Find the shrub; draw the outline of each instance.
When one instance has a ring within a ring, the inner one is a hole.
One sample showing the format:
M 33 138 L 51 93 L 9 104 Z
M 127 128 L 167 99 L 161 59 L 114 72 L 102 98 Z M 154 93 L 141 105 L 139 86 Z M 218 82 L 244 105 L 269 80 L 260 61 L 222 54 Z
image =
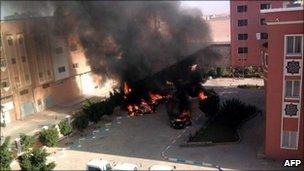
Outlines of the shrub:
M 24 154 L 18 157 L 18 161 L 21 168 L 21 170 L 28 171 L 50 171 L 54 169 L 55 167 L 55 163 L 53 162 L 47 164 L 47 156 L 50 154 L 46 153 L 45 149 L 37 148 L 39 149 L 34 149 L 30 152 Z
M 64 119 L 66 120 L 63 120 L 58 124 L 60 131 L 61 134 L 65 136 L 67 136 L 71 134 L 72 132 L 72 128 L 68 121 L 69 120 Z
M 89 120 L 87 116 L 82 112 L 79 113 L 74 116 L 74 121 L 73 119 L 72 124 L 73 128 L 78 129 L 76 130 L 82 131 L 86 128 L 87 128 L 89 124 Z
M 107 99 L 107 100 L 95 103 L 88 107 L 83 109 L 84 112 L 87 117 L 88 117 L 89 121 L 96 123 L 99 121 L 102 116 L 107 115 L 111 115 L 113 112 L 116 105 L 114 100 L 112 99 Z
M 109 115 L 113 114 L 115 108 L 115 104 L 114 101 L 108 99 L 105 101 L 103 101 L 103 107 L 101 112 L 103 117 L 104 114 L 105 115 Z
M 231 75 L 229 71 L 226 67 L 222 66 L 220 66 L 216 68 L 217 77 L 229 77 Z
M 217 75 L 217 73 L 215 69 L 213 68 L 212 68 L 207 72 L 207 76 L 216 77 Z
M 110 92 L 110 95 L 109 100 L 113 102 L 115 106 L 116 107 L 122 105 L 124 98 L 124 96 L 122 92 L 118 92 L 117 90 L 113 90 L 113 92 Z
M 22 147 L 23 152 L 24 151 L 28 151 L 30 147 L 31 148 L 32 148 L 35 142 L 35 138 L 34 136 L 30 136 L 23 134 L 21 134 L 20 137 L 20 143 Z
M 235 127 L 237 126 L 245 120 L 249 118 L 251 116 L 257 113 L 257 111 L 258 111 L 256 107 L 251 105 L 247 105 L 238 99 L 234 98 L 225 101 L 220 109 L 219 113 L 216 120 L 221 122 L 222 123 L 229 126 Z
M 243 85 L 239 85 L 236 87 L 243 89 L 262 89 L 263 87 L 264 86 L 255 85 L 251 85 L 245 84 Z
M 88 117 L 89 121 L 93 122 L 95 123 L 99 121 L 101 116 L 100 112 L 98 108 L 98 103 L 90 103 L 92 104 L 83 107 L 83 111 L 86 116 Z
M 83 108 L 88 108 L 93 105 L 93 103 L 90 99 L 86 99 L 83 103 Z
M 3 143 L 0 147 L 0 170 L 8 170 L 12 169 L 10 167 L 11 161 L 12 163 L 13 157 L 12 152 L 9 147 L 10 143 L 10 137 L 6 137 Z
M 205 90 L 205 94 L 207 95 L 207 99 L 199 101 L 199 107 L 202 112 L 204 112 L 207 117 L 210 118 L 216 115 L 218 112 L 220 106 L 219 101 L 220 103 L 220 99 L 218 95 L 215 91 L 211 89 L 212 90 Z
M 56 128 L 54 127 L 50 127 L 50 128 L 42 130 L 39 135 L 39 139 L 42 144 L 49 147 L 52 147 L 58 144 L 59 138 L 59 134 Z

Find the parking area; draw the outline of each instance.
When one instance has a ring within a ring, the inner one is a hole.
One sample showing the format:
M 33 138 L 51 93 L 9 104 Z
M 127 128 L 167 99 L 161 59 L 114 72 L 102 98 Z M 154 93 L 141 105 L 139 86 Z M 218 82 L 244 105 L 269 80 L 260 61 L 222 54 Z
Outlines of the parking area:
M 68 139 L 74 143 L 66 146 L 64 140 L 58 149 L 48 149 L 58 151 L 51 155 L 50 159 L 56 162 L 56 169 L 60 170 L 69 169 L 85 169 L 85 163 L 92 159 L 98 159 L 102 158 L 114 163 L 121 163 L 125 162 L 137 164 L 141 170 L 145 170 L 153 164 L 162 164 L 174 166 L 179 170 L 196 170 L 217 169 L 212 166 L 219 166 L 223 169 L 239 169 L 243 170 L 254 169 L 282 169 L 282 161 L 276 161 L 257 158 L 257 153 L 263 145 L 263 141 L 264 124 L 265 120 L 263 115 L 259 115 L 249 121 L 241 128 L 242 140 L 239 144 L 210 146 L 206 147 L 180 147 L 179 144 L 186 140 L 191 130 L 197 128 L 203 124 L 206 119 L 201 113 L 197 106 L 197 101 L 193 99 L 193 118 L 198 118 L 190 128 L 186 130 L 177 130 L 170 128 L 167 114 L 165 108 L 161 104 L 156 113 L 135 117 L 127 117 L 126 112 L 117 109 L 112 117 L 104 119 L 97 124 L 91 125 L 89 129 L 85 130 L 82 134 L 75 134 Z M 216 89 L 222 99 L 234 97 L 240 98 L 244 102 L 256 105 L 260 109 L 264 110 L 264 93 L 263 89 L 240 89 L 233 86 L 226 86 L 228 82 L 213 83 L 209 81 L 207 87 Z M 183 161 L 194 161 L 207 164 L 203 166 L 198 166 L 193 164 L 179 163 L 167 160 L 168 158 L 175 159 L 183 159 Z

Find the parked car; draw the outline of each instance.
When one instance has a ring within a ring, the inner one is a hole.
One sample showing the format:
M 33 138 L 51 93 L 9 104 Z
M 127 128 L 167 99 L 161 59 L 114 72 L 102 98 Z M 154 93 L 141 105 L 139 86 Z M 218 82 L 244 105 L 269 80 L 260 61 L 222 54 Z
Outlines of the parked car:
M 152 165 L 149 169 L 150 171 L 154 171 L 158 170 L 159 171 L 159 170 L 168 171 L 173 171 L 175 169 L 175 165 L 174 167 L 165 165 Z
M 113 167 L 112 170 L 123 170 L 134 171 L 138 170 L 138 166 L 134 164 L 128 163 L 124 163 L 122 164 L 118 164 Z
M 180 119 L 176 118 L 178 119 L 172 119 L 170 122 L 172 128 L 177 129 L 183 129 L 187 127 L 187 126 L 191 126 L 192 124 L 191 119 Z
M 94 159 L 90 160 L 90 161 L 86 163 L 86 170 L 89 171 L 108 171 L 112 169 L 110 162 L 106 161 L 108 160 L 98 159 Z

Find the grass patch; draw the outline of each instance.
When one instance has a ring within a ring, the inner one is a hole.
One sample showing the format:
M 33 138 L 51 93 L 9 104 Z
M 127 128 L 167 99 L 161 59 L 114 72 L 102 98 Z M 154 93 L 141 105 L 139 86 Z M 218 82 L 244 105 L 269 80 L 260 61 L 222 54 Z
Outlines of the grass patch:
M 235 142 L 239 140 L 239 137 L 235 129 L 229 126 L 217 123 L 212 123 L 207 126 L 207 127 L 200 130 L 199 130 L 197 134 L 189 139 L 192 142 L 211 142 L 215 143 L 228 142 Z

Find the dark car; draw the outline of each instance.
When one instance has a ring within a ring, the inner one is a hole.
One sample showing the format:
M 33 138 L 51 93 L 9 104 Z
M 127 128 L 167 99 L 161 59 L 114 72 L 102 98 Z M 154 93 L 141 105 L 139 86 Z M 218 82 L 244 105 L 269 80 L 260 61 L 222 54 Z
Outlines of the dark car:
M 187 127 L 187 126 L 191 126 L 192 122 L 191 119 L 182 120 L 180 119 L 172 119 L 170 122 L 172 128 L 177 129 L 183 129 Z

